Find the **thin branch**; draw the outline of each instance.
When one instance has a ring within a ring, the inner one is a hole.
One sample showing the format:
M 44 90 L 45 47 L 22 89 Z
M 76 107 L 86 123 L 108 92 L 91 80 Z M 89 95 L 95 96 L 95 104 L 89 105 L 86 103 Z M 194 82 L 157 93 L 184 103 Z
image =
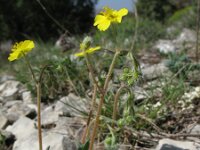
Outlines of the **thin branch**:
M 50 19 L 52 19 L 53 22 L 57 25 L 64 31 L 68 33 L 69 33 L 67 29 L 58 22 L 58 20 L 57 20 L 47 11 L 46 7 L 42 4 L 40 0 L 36 0 L 41 7 Z

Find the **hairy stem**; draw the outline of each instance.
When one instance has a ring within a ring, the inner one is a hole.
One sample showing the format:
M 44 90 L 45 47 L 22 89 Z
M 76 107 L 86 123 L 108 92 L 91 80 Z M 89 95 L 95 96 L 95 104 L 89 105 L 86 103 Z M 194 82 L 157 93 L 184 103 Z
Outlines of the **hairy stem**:
M 124 88 L 126 87 L 122 86 L 117 90 L 117 91 L 114 98 L 113 112 L 112 118 L 114 122 L 115 119 L 116 121 L 116 117 L 118 109 L 118 100 L 121 93 L 123 89 Z M 113 123 L 113 125 L 114 125 L 114 124 Z
M 92 98 L 92 102 L 90 110 L 88 117 L 88 118 L 85 130 L 84 131 L 82 138 L 82 141 L 81 141 L 83 145 L 85 143 L 88 131 L 89 127 L 88 129 L 89 126 L 93 111 L 95 105 L 96 97 L 97 87 L 98 86 L 94 85 L 94 89 Z
M 46 7 L 42 4 L 40 0 L 36 0 L 41 7 L 49 18 L 52 19 L 53 22 L 64 31 L 68 31 L 67 32 L 69 31 L 62 25 L 57 21 L 59 20 L 57 20 L 47 11 Z
M 98 82 L 96 81 L 94 72 L 92 66 L 90 62 L 87 54 L 85 52 L 85 57 L 88 69 L 91 74 L 91 75 L 93 82 L 97 87 L 100 93 L 101 91 L 102 93 L 102 91 L 99 85 L 98 86 Z
M 43 74 L 46 67 L 46 66 L 43 68 L 40 74 L 39 81 L 37 80 L 32 68 L 32 67 L 29 61 L 24 54 L 24 58 L 27 65 L 30 71 L 34 81 L 36 85 L 37 93 L 37 101 L 38 117 L 38 138 L 39 146 L 39 150 L 43 150 L 42 145 L 42 137 L 41 122 L 41 83 L 40 83 L 42 79 Z
M 36 86 L 37 88 L 37 101 L 38 115 L 38 120 L 37 118 L 38 124 L 38 134 L 39 146 L 39 150 L 40 150 L 44 149 L 42 147 L 42 137 L 41 122 L 41 84 L 38 82 Z
M 24 55 L 23 59 L 24 57 L 25 62 L 27 65 L 31 73 L 33 79 L 36 85 L 37 83 L 38 82 L 34 73 L 31 65 L 29 61 L 25 55 L 26 54 L 22 54 Z
M 118 56 L 120 52 L 121 51 L 117 50 L 114 56 L 111 64 L 109 68 L 109 71 L 106 77 L 106 79 L 104 83 L 103 91 L 101 93 L 100 99 L 100 103 L 99 103 L 97 112 L 94 126 L 90 142 L 89 150 L 92 150 L 93 148 L 93 146 L 96 135 L 97 129 L 98 131 L 99 120 L 101 113 L 102 107 L 104 102 L 104 98 L 108 87 L 109 82 L 111 78 L 111 77 L 114 67 L 115 64 Z
M 104 96 L 106 95 L 102 94 L 100 100 L 100 102 L 98 106 L 97 115 L 96 116 L 94 125 L 92 134 L 90 142 L 89 150 L 93 150 L 93 146 L 96 135 L 97 129 L 98 129 L 100 114 L 101 116 L 101 112 L 104 101 Z
M 109 68 L 109 71 L 106 78 L 103 89 L 105 93 L 106 89 L 107 90 L 109 82 L 111 78 L 111 76 L 113 72 L 114 66 L 116 62 L 117 58 L 120 53 L 120 51 L 118 50 L 116 51 L 111 64 Z

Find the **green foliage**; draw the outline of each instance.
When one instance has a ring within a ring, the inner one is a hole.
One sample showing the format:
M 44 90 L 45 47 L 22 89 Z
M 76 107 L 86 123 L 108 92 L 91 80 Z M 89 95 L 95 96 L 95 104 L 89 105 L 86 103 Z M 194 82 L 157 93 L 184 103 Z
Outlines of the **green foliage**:
M 148 18 L 154 20 L 162 21 L 162 22 L 166 20 L 175 10 L 176 9 L 174 5 L 173 5 L 167 0 L 138 0 L 136 4 L 139 15 L 145 18 Z
M 8 1 L 4 0 L 1 0 L 0 11 L 0 29 L 4 35 L 1 34 L 1 39 L 5 39 L 9 38 L 14 39 L 21 39 L 25 37 L 38 37 L 38 36 L 44 40 L 47 40 L 54 37 L 60 35 L 57 33 L 63 32 L 49 16 L 45 12 L 36 0 L 31 1 L 19 0 L 12 0 Z M 44 0 L 40 2 L 45 6 L 45 7 L 49 14 L 50 14 L 63 26 L 68 30 L 73 33 L 82 33 L 88 31 L 90 26 L 91 27 L 94 14 L 94 5 L 96 2 L 96 0 L 60 0 L 59 2 L 55 0 L 47 1 L 49 0 Z
M 79 144 L 78 150 L 88 150 L 89 148 L 89 146 L 90 140 L 87 140 L 85 144 Z
M 69 92 L 74 92 L 78 95 L 81 96 L 85 96 L 85 91 L 88 87 L 90 82 L 89 81 L 87 72 L 82 71 L 86 69 L 86 67 L 83 63 L 77 62 L 73 57 L 66 53 L 62 53 L 59 49 L 55 48 L 51 43 L 45 44 L 41 42 L 39 42 L 34 50 L 28 55 L 27 56 L 30 62 L 33 66 L 33 69 L 36 74 L 37 78 L 38 77 L 42 69 L 45 67 L 42 80 L 42 99 L 45 100 L 50 100 L 55 99 L 60 95 L 68 95 Z M 35 87 L 34 83 L 30 78 L 30 73 L 26 65 L 23 60 L 17 60 L 14 65 L 15 72 L 18 80 L 27 85 L 28 89 L 32 91 L 32 93 L 36 94 L 35 91 Z
M 182 9 L 178 10 L 175 12 L 174 13 L 167 21 L 168 24 L 170 25 L 174 25 L 179 28 L 195 28 L 196 26 L 196 14 L 193 6 L 189 6 L 187 7 L 186 7 Z
M 87 82 L 87 74 L 86 72 L 82 72 L 83 66 L 79 66 L 76 62 L 74 62 L 68 57 L 66 57 L 66 58 L 55 61 L 49 62 L 49 68 L 48 66 L 46 70 L 45 68 L 43 79 L 42 81 L 43 91 L 43 96 L 48 96 L 48 98 L 55 99 L 56 96 L 59 95 L 66 95 L 70 92 L 74 92 L 78 95 L 80 96 L 84 96 L 86 86 L 87 85 L 81 82 Z M 85 87 L 81 87 L 84 86 L 85 86 Z
M 108 128 L 110 132 L 110 135 L 109 135 L 105 138 L 104 143 L 106 150 L 116 150 L 117 148 L 116 138 L 115 134 L 110 126 L 108 124 Z
M 5 142 L 5 138 L 1 133 L 0 131 L 0 149 L 2 150 L 6 150 Z
M 144 18 L 148 18 L 150 19 L 159 21 L 164 22 L 175 12 L 187 6 L 189 6 L 193 3 L 192 2 L 191 0 L 156 0 L 138 0 L 136 4 L 139 15 L 143 17 Z
M 179 79 L 178 82 L 172 83 L 168 85 L 162 87 L 163 97 L 163 99 L 169 102 L 174 105 L 178 104 L 177 103 L 177 100 L 179 100 L 185 92 L 184 80 L 183 79 Z M 167 105 L 167 102 L 166 103 Z
M 191 60 L 186 56 L 188 55 L 182 54 L 171 53 L 169 56 L 169 63 L 168 61 L 167 65 L 169 68 L 173 73 L 177 73 L 179 70 L 178 76 L 179 76 L 186 78 L 187 76 L 187 72 L 189 71 L 191 64 Z
M 157 40 L 161 38 L 166 34 L 165 27 L 165 26 L 160 23 L 160 22 L 149 19 L 143 19 L 141 18 L 139 23 L 138 32 L 138 41 L 136 43 L 140 44 L 140 45 L 148 43 L 152 44 L 153 43 Z

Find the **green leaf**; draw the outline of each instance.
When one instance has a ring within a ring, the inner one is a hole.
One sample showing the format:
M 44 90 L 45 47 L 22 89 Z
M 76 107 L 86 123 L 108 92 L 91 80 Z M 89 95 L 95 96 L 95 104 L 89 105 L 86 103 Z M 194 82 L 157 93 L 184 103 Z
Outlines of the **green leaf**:
M 88 150 L 89 148 L 90 140 L 88 139 L 85 144 L 83 144 L 79 145 L 78 150 Z

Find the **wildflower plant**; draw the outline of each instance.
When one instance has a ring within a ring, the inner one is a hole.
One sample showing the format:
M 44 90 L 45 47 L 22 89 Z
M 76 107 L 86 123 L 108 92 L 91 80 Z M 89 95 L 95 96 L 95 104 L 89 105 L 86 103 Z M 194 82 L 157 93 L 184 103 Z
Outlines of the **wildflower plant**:
M 122 17 L 128 14 L 128 10 L 125 8 L 123 8 L 117 11 L 117 10 L 112 9 L 108 7 L 104 7 L 103 9 L 105 10 L 102 11 L 95 17 L 94 26 L 98 26 L 97 27 L 100 31 L 104 31 L 108 29 L 112 22 L 113 23 L 121 23 L 122 19 Z
M 26 55 L 35 47 L 35 46 L 34 42 L 30 40 L 26 40 L 18 43 L 15 43 L 11 50 L 11 52 L 8 58 L 9 61 L 12 61 L 17 60 L 21 58 L 25 58 L 24 59 L 31 73 L 37 89 L 37 100 L 38 118 L 38 136 L 39 146 L 39 150 L 42 150 L 42 138 L 41 121 L 41 81 L 44 69 L 46 68 L 44 66 L 42 73 L 41 71 L 39 79 L 37 79 L 34 73 L 31 65 L 29 61 L 29 58 L 28 60 Z
M 86 140 L 89 130 L 88 128 L 91 127 L 90 122 L 95 101 L 96 101 L 97 96 L 99 96 L 98 108 L 96 114 L 95 120 L 93 126 L 93 130 L 91 134 L 90 139 L 89 150 L 92 150 L 93 148 L 94 141 L 96 137 L 99 126 L 100 121 L 102 121 L 104 117 L 101 117 L 102 110 L 106 107 L 104 104 L 108 94 L 109 94 L 108 89 L 110 80 L 111 80 L 114 68 L 117 61 L 120 56 L 120 53 L 124 50 L 118 49 L 120 48 L 115 48 L 115 50 L 110 50 L 108 51 L 114 52 L 114 57 L 113 55 L 112 61 L 106 74 L 103 83 L 99 83 L 98 77 L 95 73 L 93 65 L 90 60 L 90 57 L 92 53 L 96 51 L 98 54 L 98 50 L 100 50 L 104 48 L 99 46 L 93 47 L 91 47 L 92 43 L 92 41 L 91 37 L 86 37 L 80 45 L 80 48 L 81 52 L 75 54 L 75 56 L 80 57 L 84 57 L 86 61 L 86 63 L 94 85 L 94 89 L 91 107 L 89 114 L 89 115 L 86 128 L 84 134 L 82 138 L 82 144 L 84 144 Z M 113 114 L 111 124 L 112 122 L 112 128 L 115 123 L 116 118 L 118 110 L 117 108 L 119 104 L 118 105 L 118 100 L 121 93 L 121 92 L 125 90 L 132 94 L 129 89 L 129 86 L 133 85 L 138 79 L 140 74 L 139 71 L 139 65 L 132 53 L 130 47 L 130 51 L 128 53 L 127 57 L 133 62 L 134 66 L 132 70 L 127 67 L 124 67 L 128 69 L 126 69 L 122 76 L 122 80 L 126 82 L 122 85 L 116 93 L 114 97 Z M 95 17 L 93 26 L 97 26 L 97 29 L 101 31 L 105 31 L 111 26 L 122 22 L 122 18 L 128 14 L 128 10 L 125 8 L 123 8 L 119 10 L 115 10 L 108 7 L 104 7 L 102 11 Z M 130 113 L 126 115 L 126 121 L 128 117 L 130 123 L 132 119 L 132 117 L 130 120 L 129 114 L 132 114 L 130 101 L 133 99 L 127 101 L 128 108 L 127 106 L 125 111 Z M 127 85 L 125 84 L 128 83 Z
M 90 47 L 92 40 L 92 38 L 88 36 L 87 36 L 80 45 L 80 48 L 81 52 L 75 54 L 76 57 L 82 57 L 86 54 L 89 54 L 101 49 L 101 47 L 99 46 L 94 47 Z

